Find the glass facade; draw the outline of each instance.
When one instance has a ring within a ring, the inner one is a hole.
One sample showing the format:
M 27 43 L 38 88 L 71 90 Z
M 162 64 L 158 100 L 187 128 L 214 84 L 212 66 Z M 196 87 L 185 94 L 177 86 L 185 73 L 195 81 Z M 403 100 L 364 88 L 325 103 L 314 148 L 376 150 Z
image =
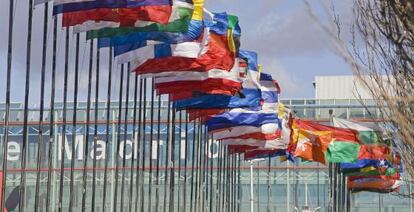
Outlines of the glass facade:
M 174 209 L 174 211 L 208 211 L 212 208 L 226 211 L 237 203 L 235 189 L 230 185 L 238 183 L 234 180 L 240 180 L 240 211 L 250 211 L 250 162 L 241 161 L 240 169 L 236 169 L 238 156 L 224 156 L 217 142 L 202 138 L 206 130 L 195 122 L 186 122 L 183 111 L 175 114 L 175 123 L 168 122 L 168 103 L 164 102 L 151 113 L 150 104 L 142 115 L 142 123 L 134 119 L 134 112 L 131 108 L 126 115 L 124 111 L 119 115 L 117 102 L 111 102 L 110 120 L 107 120 L 106 103 L 100 103 L 95 124 L 95 111 L 91 110 L 89 122 L 86 117 L 86 104 L 81 102 L 78 106 L 76 123 L 71 119 L 74 111 L 69 108 L 67 112 L 67 124 L 63 125 L 63 114 L 62 105 L 58 105 L 55 114 L 55 125 L 49 126 L 51 112 L 45 112 L 45 123 L 39 124 L 39 110 L 35 108 L 30 111 L 26 148 L 23 144 L 23 111 L 20 104 L 13 104 L 9 129 L 7 170 L 5 198 L 21 183 L 21 176 L 25 177 L 26 188 L 24 196 L 26 211 L 32 211 L 38 194 L 40 211 L 45 211 L 47 203 L 52 211 L 58 211 L 60 201 L 63 212 L 68 210 L 71 195 L 75 211 L 82 210 L 83 179 L 86 179 L 86 211 L 92 211 L 92 202 L 95 198 L 95 210 L 101 211 L 104 206 L 108 212 L 115 208 L 121 211 L 129 211 L 129 207 L 134 211 L 161 211 Z M 328 203 L 328 183 L 327 170 L 324 166 L 308 162 L 280 162 L 278 158 L 255 163 L 253 174 L 254 178 L 254 206 L 256 211 L 290 211 L 305 206 L 305 198 L 312 208 L 321 207 L 321 211 L 326 211 Z M 349 100 L 284 99 L 283 103 L 294 110 L 298 117 L 324 122 L 328 121 L 330 109 L 337 117 L 359 119 L 380 118 L 378 110 L 372 101 L 366 100 L 367 105 L 363 106 L 359 103 Z M 363 193 L 352 194 L 352 211 L 410 211 L 412 201 L 390 194 Z M 4 105 L 0 104 L 0 146 L 3 153 L 4 125 Z M 224 163 L 229 171 L 225 174 L 238 176 L 234 178 L 226 176 L 218 167 Z M 411 188 L 409 184 L 403 184 L 400 193 L 408 193 Z M 26 149 L 26 168 L 22 169 L 22 153 Z M 36 193 L 36 179 L 39 179 L 40 190 Z M 36 176 L 38 167 L 40 171 L 40 179 Z M 43 142 L 43 146 L 38 146 L 40 137 Z M 158 124 L 158 110 L 162 118 Z M 50 182 L 50 193 L 46 191 Z M 152 116 L 155 124 L 150 125 Z M 195 173 L 198 168 L 204 171 Z M 3 163 L 6 158 L 0 158 Z M 41 166 L 37 167 L 39 159 Z M 49 152 L 52 157 L 49 161 Z M 41 158 L 37 157 L 39 151 Z M 128 107 L 133 108 L 133 104 Z

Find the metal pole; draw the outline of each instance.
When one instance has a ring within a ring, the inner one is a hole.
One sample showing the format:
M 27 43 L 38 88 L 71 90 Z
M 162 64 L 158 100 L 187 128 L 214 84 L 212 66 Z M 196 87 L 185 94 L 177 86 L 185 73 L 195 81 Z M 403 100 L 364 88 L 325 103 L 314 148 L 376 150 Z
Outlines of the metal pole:
M 106 136 L 105 134 L 106 140 L 106 149 L 105 156 L 106 154 L 105 160 L 104 177 L 104 181 L 102 205 L 102 211 L 105 212 L 106 208 L 107 185 L 108 174 L 109 154 L 109 143 L 110 137 L 109 133 L 110 129 L 111 106 L 111 102 L 112 82 L 112 75 L 113 63 L 112 65 L 113 60 L 112 59 L 113 53 L 112 46 L 109 50 L 109 58 L 108 77 L 108 81 L 106 109 Z M 111 141 L 111 145 L 114 145 L 113 141 L 112 143 Z M 114 131 L 112 128 L 112 132 Z
M 135 158 L 137 157 L 136 153 L 137 149 L 137 142 L 139 142 L 136 136 L 137 136 L 136 130 L 137 124 L 137 116 L 138 96 L 138 75 L 135 75 L 134 96 L 134 100 L 133 119 L 133 128 L 132 126 L 133 131 L 132 142 L 133 142 L 132 149 L 132 159 L 130 171 L 130 178 L 129 203 L 129 207 L 128 212 L 132 212 L 133 188 L 134 180 L 133 178 L 134 176 L 134 172 Z
M 84 141 L 84 145 L 83 166 L 83 176 L 82 180 L 83 184 L 82 195 L 82 211 L 86 211 L 86 204 L 87 182 L 87 171 L 86 169 L 88 161 L 89 139 L 89 135 L 90 131 L 89 126 L 86 126 L 86 131 Z M 92 97 L 91 93 L 92 89 L 92 82 L 93 62 L 93 58 L 94 40 L 90 40 L 90 54 L 89 63 L 88 84 L 88 91 L 87 104 L 86 119 L 86 123 L 90 123 L 91 102 Z
M 268 160 L 268 165 L 267 180 L 268 191 L 267 206 L 267 211 L 270 212 L 270 203 L 271 191 L 270 180 L 271 164 L 271 157 L 269 157 Z
M 66 34 L 65 55 L 64 76 L 64 90 L 62 120 L 63 123 L 62 128 L 62 137 L 60 147 L 61 164 L 60 169 L 60 174 L 59 199 L 58 210 L 60 212 L 62 211 L 63 203 L 63 196 L 64 182 L 63 184 L 64 177 L 65 171 L 64 173 L 65 161 L 64 152 L 65 152 L 64 148 L 66 141 L 67 108 L 67 89 L 68 85 L 69 53 L 69 45 L 70 43 L 69 28 L 66 28 Z
M 26 164 L 27 156 L 28 134 L 28 119 L 29 107 L 30 85 L 31 63 L 31 49 L 32 35 L 33 13 L 33 1 L 29 0 L 28 23 L 27 45 L 26 58 L 26 69 L 25 90 L 24 116 L 23 137 L 21 155 L 22 155 L 21 160 L 21 167 L 22 171 L 20 177 L 20 186 L 19 211 L 25 211 L 24 203 L 25 205 L 26 185 L 26 170 L 27 162 Z
M 213 178 L 213 168 L 214 162 L 213 157 L 211 153 L 211 145 L 213 145 L 214 141 L 214 135 L 211 135 L 210 145 L 209 146 L 208 150 L 210 154 L 210 159 L 209 157 L 210 163 L 210 198 L 209 196 L 210 200 L 209 206 L 210 208 L 210 212 L 213 212 L 213 195 L 214 191 Z
M 2 185 L 2 189 L 1 191 L 2 197 L 0 201 L 1 209 L 2 210 L 4 209 L 4 205 L 6 186 L 7 171 L 8 165 L 7 166 L 8 154 L 7 156 L 8 150 L 9 125 L 10 111 L 10 105 L 11 99 L 10 95 L 11 87 L 12 55 L 13 45 L 13 36 L 14 14 L 13 15 L 14 7 L 14 0 L 9 0 L 9 18 L 8 41 L 8 52 L 7 59 L 6 92 L 5 111 L 4 128 L 3 145 L 3 149 L 2 180 L 3 178 Z
M 40 170 L 42 166 L 43 158 L 43 151 L 45 147 L 43 138 L 44 114 L 45 89 L 46 64 L 47 54 L 47 43 L 48 21 L 48 17 L 49 5 L 47 1 L 44 5 L 43 29 L 43 38 L 42 55 L 41 78 L 41 89 L 40 103 L 39 126 L 39 131 L 37 159 L 36 180 L 36 184 L 35 193 L 38 195 L 35 195 L 35 200 L 34 211 L 36 212 L 38 211 L 40 195 L 40 180 L 41 174 Z
M 153 139 L 154 133 L 153 134 L 154 128 L 154 108 L 155 88 L 155 80 L 153 79 L 150 81 L 152 82 L 151 91 L 151 107 L 150 111 L 151 115 L 150 120 L 150 148 L 149 153 L 150 151 L 149 164 L 150 171 L 149 172 L 149 177 L 148 184 L 149 182 L 148 189 L 149 189 L 148 196 L 148 212 L 151 212 L 152 202 L 152 191 L 153 165 L 153 161 L 152 156 L 153 152 L 154 138 Z
M 335 201 L 334 197 L 335 195 L 334 188 L 335 190 L 334 184 L 334 180 L 331 178 L 335 177 L 334 168 L 335 167 L 334 164 L 330 163 L 328 163 L 328 170 L 329 184 L 328 195 L 329 193 L 328 211 L 332 212 L 336 210 L 334 210 L 335 205 Z M 331 109 L 329 111 L 330 119 L 330 123 L 332 126 L 333 120 L 333 110 Z
M 53 144 L 55 140 L 54 138 L 55 134 L 54 132 L 55 130 L 54 122 L 55 116 L 55 105 L 56 71 L 56 64 L 57 42 L 57 19 L 58 18 L 54 17 L 53 32 L 53 44 L 52 67 L 52 71 L 51 84 L 52 82 L 51 88 L 50 119 L 49 127 L 50 127 L 49 131 L 48 154 L 48 164 L 47 183 L 46 206 L 46 212 L 49 212 L 51 204 L 50 205 L 51 195 L 50 197 L 51 192 L 50 192 L 52 180 L 52 169 L 53 163 L 52 159 L 53 155 Z M 6 103 L 6 107 L 7 109 L 7 105 Z M 6 113 L 7 115 L 7 111 L 6 109 Z M 3 188 L 4 190 L 4 185 Z
M 179 126 L 180 132 L 179 130 L 178 145 L 179 145 L 178 148 L 179 149 L 178 154 L 178 190 L 178 194 L 177 205 L 179 211 L 181 208 L 180 202 L 181 204 L 181 177 L 182 159 L 181 157 L 182 153 L 182 116 L 182 111 L 179 111 Z
M 188 159 L 188 124 L 189 120 L 188 118 L 188 114 L 186 111 L 185 116 L 185 151 L 184 172 L 184 187 L 183 194 L 184 192 L 183 205 L 183 212 L 186 212 L 187 206 L 187 192 L 186 194 L 187 188 L 187 177 Z
M 169 206 L 169 211 L 172 212 L 174 211 L 175 191 L 175 142 L 176 138 L 175 133 L 176 129 L 176 111 L 174 108 L 172 111 L 172 117 L 171 136 L 171 160 L 170 165 L 171 163 L 170 174 L 170 187 Z
M 410 207 L 410 212 L 413 212 L 413 199 L 411 198 L 409 198 L 409 206 L 410 204 L 409 209 Z M 409 194 L 412 195 L 412 184 L 411 180 L 407 182 L 409 182 Z
M 117 132 L 116 147 L 116 152 L 114 153 L 115 165 L 115 180 L 111 183 L 115 184 L 114 192 L 113 201 L 114 202 L 112 211 L 116 212 L 117 210 L 118 187 L 119 171 L 119 160 L 118 158 L 120 150 L 121 136 L 121 131 L 122 111 L 122 102 L 123 92 L 124 72 L 124 66 L 122 63 L 121 68 L 121 77 L 119 89 L 118 116 Z
M 190 185 L 191 183 L 190 194 L 190 212 L 193 211 L 193 202 L 194 182 L 194 178 L 195 154 L 195 142 L 196 126 L 196 122 L 194 119 L 193 124 L 193 140 L 192 145 L 193 143 L 192 150 L 191 173 L 191 180 Z
M 287 174 L 286 178 L 287 184 L 287 204 L 286 204 L 287 206 L 286 211 L 289 212 L 290 212 L 290 165 L 289 167 L 290 162 L 288 161 L 286 162 L 287 168 Z
M 140 211 L 144 211 L 145 205 L 145 197 L 144 193 L 145 189 L 145 170 L 146 160 L 145 162 L 146 154 L 146 124 L 147 118 L 146 114 L 147 104 L 147 79 L 143 79 L 143 104 L 142 129 L 142 159 L 142 165 L 141 180 L 140 203 L 141 203 L 140 207 Z
M 126 146 L 127 142 L 128 124 L 128 120 L 129 104 L 129 100 L 130 80 L 130 75 L 129 71 L 130 67 L 129 63 L 128 66 L 126 70 L 127 79 L 126 92 L 125 109 L 124 116 L 124 137 L 122 165 L 122 170 L 121 189 L 121 203 L 120 210 L 124 212 L 124 191 L 126 186 L 125 185 L 125 178 L 126 158 Z
M 164 175 L 164 188 L 163 211 L 166 212 L 167 210 L 167 194 L 168 174 L 168 169 L 170 162 L 170 128 L 171 110 L 171 104 L 172 103 L 168 102 L 168 106 L 167 113 L 168 113 L 167 118 L 167 127 L 166 146 L 166 157 Z
M 76 139 L 77 129 L 76 131 L 77 126 L 76 122 L 77 118 L 77 113 L 78 95 L 78 91 L 79 85 L 78 87 L 79 71 L 79 43 L 80 37 L 79 32 L 76 37 L 76 56 L 75 69 L 74 90 L 74 104 L 73 108 L 72 129 L 72 146 L 71 150 L 72 150 L 71 156 L 72 158 L 71 162 L 70 179 L 70 188 L 69 211 L 71 212 L 73 211 L 74 201 L 74 194 L 73 196 L 74 190 L 74 171 L 75 163 Z
M 250 212 L 254 212 L 254 192 L 253 175 L 253 161 L 250 161 Z
M 142 156 L 142 148 L 141 146 L 143 142 L 139 139 L 141 139 L 142 131 L 142 106 L 143 90 L 143 80 L 144 79 L 140 78 L 140 86 L 139 103 L 138 132 L 137 140 L 138 144 L 137 146 L 138 150 L 137 149 L 138 153 L 137 169 L 136 180 L 136 194 L 137 192 L 135 199 L 135 211 L 138 211 L 138 207 L 140 198 L 139 199 L 140 195 L 141 177 L 141 175 L 142 169 L 141 171 L 140 167 Z
M 92 188 L 92 202 L 91 207 L 92 212 L 96 211 L 95 210 L 96 204 L 96 171 L 97 161 L 96 157 L 97 151 L 98 129 L 99 99 L 99 83 L 100 79 L 99 75 L 100 67 L 100 50 L 98 46 L 97 51 L 96 57 L 96 61 L 95 92 L 95 104 L 94 123 L 95 121 L 94 128 L 94 137 L 93 142 L 94 140 L 93 149 L 93 161 Z
M 241 165 L 240 154 L 238 154 L 238 177 L 237 175 L 238 179 L 237 200 L 237 212 L 240 212 L 241 210 Z
M 156 203 L 156 212 L 158 212 L 159 208 L 159 194 L 160 178 L 159 180 L 160 174 L 160 161 L 161 163 L 160 155 L 160 151 L 161 133 L 161 111 L 162 107 L 161 100 L 161 95 L 159 95 L 158 100 L 158 104 L 157 127 L 157 160 L 156 165 L 157 163 L 156 176 L 156 191 L 155 195 Z
M 222 189 L 222 185 L 221 187 L 222 181 L 223 163 L 223 145 L 220 141 L 219 146 L 219 151 L 218 166 L 217 177 L 216 194 L 216 211 L 220 211 L 221 209 L 221 196 L 220 196 Z

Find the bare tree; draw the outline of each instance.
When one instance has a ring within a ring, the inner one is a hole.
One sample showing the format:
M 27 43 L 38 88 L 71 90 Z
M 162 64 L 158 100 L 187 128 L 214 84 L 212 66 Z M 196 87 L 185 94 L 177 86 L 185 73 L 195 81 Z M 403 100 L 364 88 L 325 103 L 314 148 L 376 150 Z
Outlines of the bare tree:
M 327 7 L 327 11 L 332 18 L 332 25 L 323 24 L 313 11 L 309 2 L 305 0 L 309 12 L 333 41 L 335 52 L 343 58 L 350 66 L 354 74 L 368 89 L 377 103 L 385 122 L 392 123 L 395 140 L 408 173 L 414 178 L 414 0 L 353 0 L 353 23 L 349 27 L 352 36 L 348 40 L 342 39 L 344 28 L 332 2 L 331 8 Z

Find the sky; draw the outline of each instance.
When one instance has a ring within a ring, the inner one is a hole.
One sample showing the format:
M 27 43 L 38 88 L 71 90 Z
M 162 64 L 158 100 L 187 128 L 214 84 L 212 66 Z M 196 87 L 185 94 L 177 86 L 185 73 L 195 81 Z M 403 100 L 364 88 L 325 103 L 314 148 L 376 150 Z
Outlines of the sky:
M 206 0 L 206 8 L 212 12 L 227 12 L 239 17 L 242 30 L 242 40 L 241 45 L 243 49 L 255 51 L 259 54 L 259 61 L 263 66 L 263 71 L 272 74 L 274 78 L 278 80 L 282 88 L 282 98 L 314 98 L 314 89 L 312 83 L 316 75 L 347 75 L 351 74 L 350 68 L 337 56 L 332 51 L 327 37 L 306 11 L 303 0 Z M 26 63 L 27 11 L 27 1 L 18 0 L 14 13 L 15 23 L 13 39 L 12 102 L 22 102 L 24 98 L 24 82 Z M 34 11 L 33 38 L 30 84 L 31 92 L 30 99 L 34 104 L 38 103 L 40 82 L 42 23 L 43 6 L 37 6 Z M 0 102 L 4 102 L 5 96 L 5 88 L 8 23 L 8 1 L 5 1 L 0 10 L 0 79 L 5 79 L 0 81 Z M 81 70 L 80 77 L 81 93 L 85 98 L 87 85 L 88 62 L 85 55 L 89 54 L 86 41 L 82 38 L 81 45 Z M 63 70 L 64 40 L 61 35 L 58 42 L 58 74 L 57 92 L 58 99 L 62 98 L 63 88 Z M 341 16 L 346 20 L 350 15 L 352 0 L 333 0 Z M 311 0 L 318 16 L 325 17 L 320 6 L 320 1 Z M 46 79 L 46 87 L 50 88 L 50 62 L 48 68 Z M 101 74 L 100 85 L 104 88 L 107 82 L 105 74 Z M 105 99 L 106 91 L 101 91 L 99 99 Z M 49 27 L 48 38 L 48 44 L 51 45 L 51 31 Z M 69 100 L 73 92 L 73 86 L 69 86 Z M 102 73 L 107 69 L 106 64 L 101 64 Z M 69 84 L 73 85 L 73 74 L 69 78 Z M 46 96 L 50 96 L 50 89 L 46 89 Z M 119 83 L 119 78 L 115 78 L 113 83 Z M 113 97 L 118 93 L 113 88 Z M 51 58 L 51 47 L 47 53 Z M 59 29 L 59 36 L 65 32 Z M 53 19 L 48 19 L 50 26 Z M 73 70 L 73 63 L 69 68 Z M 73 59 L 74 53 L 69 56 Z M 103 53 L 104 58 L 109 56 Z M 75 35 L 71 35 L 72 40 Z

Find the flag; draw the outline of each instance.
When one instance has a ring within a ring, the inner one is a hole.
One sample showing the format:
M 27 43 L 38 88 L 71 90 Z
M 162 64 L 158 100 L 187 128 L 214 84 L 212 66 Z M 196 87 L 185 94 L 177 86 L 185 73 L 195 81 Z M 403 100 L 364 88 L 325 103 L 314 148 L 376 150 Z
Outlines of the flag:
M 357 135 L 357 133 L 353 130 L 334 127 L 322 125 L 315 122 L 295 119 L 292 124 L 292 140 L 290 143 L 289 148 L 291 152 L 294 152 L 297 147 L 300 135 L 299 131 L 307 131 L 317 135 L 318 133 L 323 132 L 329 132 L 331 139 L 326 147 L 324 154 L 327 154 L 325 159 L 329 162 L 354 162 L 358 160 L 359 146 L 359 141 Z
M 185 26 L 185 30 L 178 32 L 172 32 L 174 31 L 171 24 L 169 28 L 150 27 L 136 28 L 134 32 L 124 34 L 116 28 L 114 32 L 120 32 L 120 34 L 111 34 L 109 29 L 103 33 L 109 32 L 106 38 L 99 34 L 98 45 L 100 48 L 138 43 L 150 40 L 163 42 L 167 44 L 176 44 L 186 42 L 192 42 L 198 40 L 203 33 L 205 27 L 219 34 L 225 34 L 229 26 L 228 21 L 234 19 L 229 19 L 226 13 L 217 14 L 213 14 L 207 11 L 205 17 L 203 8 L 204 0 L 197 0 L 193 2 L 194 8 L 191 20 L 188 21 Z M 93 33 L 87 38 L 93 38 L 96 37 Z M 239 33 L 239 28 L 238 26 L 235 34 Z
M 272 123 L 276 124 L 280 124 L 280 120 L 278 118 L 277 114 L 273 112 L 266 112 L 262 111 L 260 112 L 252 111 L 241 109 L 233 109 L 232 111 L 217 115 L 214 116 L 206 122 L 206 126 L 208 127 L 209 131 L 238 126 L 252 126 L 259 127 L 263 125 Z
M 357 161 L 360 150 L 360 144 L 351 142 L 343 141 L 338 141 L 334 139 L 329 143 L 328 148 L 326 154 L 326 158 L 328 162 L 335 163 L 347 162 L 351 163 Z
M 239 57 L 247 62 L 248 66 L 248 70 L 246 74 L 246 78 L 243 82 L 241 91 L 237 95 L 233 96 L 223 95 L 206 95 L 194 96 L 193 98 L 184 100 L 174 101 L 173 107 L 180 110 L 183 109 L 215 109 L 238 108 L 255 108 L 260 106 L 261 95 L 257 65 L 257 55 L 255 52 L 247 51 L 240 50 Z
M 78 11 L 95 9 L 100 8 L 120 8 L 137 7 L 148 6 L 171 5 L 171 0 L 142 0 L 138 1 L 134 0 L 54 0 L 54 4 L 53 13 L 54 15 L 58 14 L 63 13 Z
M 358 155 L 358 159 L 362 159 L 381 160 L 385 160 L 390 158 L 392 153 L 390 146 L 371 144 L 367 144 L 369 145 L 361 145 L 361 147 Z
M 287 156 L 287 154 L 286 150 L 274 149 L 268 149 L 256 148 L 258 149 L 246 150 L 244 153 L 244 159 L 246 160 L 250 160 L 262 158 L 271 158 L 281 156 Z
M 250 138 L 248 139 L 224 139 L 220 141 L 222 144 L 227 145 L 234 145 L 249 146 L 258 147 L 266 149 L 279 149 L 278 147 L 278 143 L 274 140 L 266 140 Z
M 333 121 L 335 127 L 345 128 L 354 130 L 359 133 L 358 134 L 358 138 L 362 144 L 370 144 L 381 143 L 381 138 L 379 134 L 379 129 L 375 129 L 372 127 L 366 126 L 367 124 L 363 125 L 365 124 L 350 121 L 338 118 L 334 118 Z
M 376 168 L 385 167 L 390 167 L 390 163 L 388 161 L 384 160 L 377 160 L 364 159 L 360 160 L 356 161 L 358 162 L 348 163 L 340 163 L 341 170 L 342 169 L 359 169 L 371 166 Z
M 151 59 L 157 59 L 169 57 L 174 57 L 197 58 L 208 51 L 208 42 L 210 31 L 211 30 L 215 33 L 223 35 L 226 35 L 229 26 L 228 22 L 225 24 L 221 23 L 226 21 L 226 14 L 217 14 L 212 17 L 216 23 L 206 24 L 203 34 L 196 40 L 192 40 L 188 42 L 182 42 L 175 44 L 167 43 L 163 43 L 159 41 L 145 41 L 134 43 L 129 43 L 121 45 L 114 46 L 114 53 L 118 64 L 128 63 L 126 62 L 134 61 L 134 66 L 138 67 L 147 61 Z M 102 43 L 106 39 L 101 39 L 100 39 Z M 206 14 L 210 15 L 209 13 Z
M 237 136 L 228 136 L 222 139 L 218 139 L 218 140 L 222 140 L 239 139 L 250 139 L 265 140 L 269 140 L 267 141 L 279 139 L 281 136 L 281 132 L 278 128 L 278 130 L 268 133 L 265 134 L 261 132 L 255 133 L 248 133 Z
M 110 37 L 98 38 L 98 48 L 112 47 L 116 46 L 129 44 L 138 43 L 146 41 L 156 41 L 163 42 L 169 44 L 174 44 L 193 41 L 199 38 L 203 31 L 203 25 L 202 21 L 191 20 L 187 31 L 182 33 L 167 32 L 157 31 L 140 32 L 136 32 L 121 36 Z
M 114 47 L 114 53 L 116 60 L 118 64 L 122 64 L 133 61 L 137 67 L 142 64 L 148 60 L 156 58 L 170 57 L 172 56 L 177 57 L 196 58 L 200 57 L 203 52 L 205 43 L 203 42 L 187 42 L 176 44 L 166 44 L 159 42 L 148 41 L 144 41 L 139 43 L 129 44 Z
M 350 189 L 354 191 L 366 191 L 385 192 L 383 193 L 391 192 L 400 187 L 402 183 L 399 176 L 379 176 L 377 177 L 359 177 L 355 178 L 351 177 L 348 178 L 348 189 Z
M 237 59 L 233 67 L 230 71 L 217 69 L 210 70 L 206 72 L 178 72 L 174 73 L 174 76 L 160 77 L 155 78 L 155 86 L 158 94 L 170 94 L 170 99 L 174 100 L 191 98 L 194 93 L 213 94 L 217 94 L 234 95 L 241 89 L 242 79 L 240 78 L 238 62 Z
M 220 69 L 229 71 L 233 68 L 237 49 L 234 49 L 233 31 L 230 29 L 224 34 L 219 34 L 212 30 L 210 30 L 209 39 L 207 46 L 207 51 L 198 58 L 172 57 L 165 57 L 157 59 L 151 59 L 139 65 L 133 64 L 133 70 L 138 74 L 144 74 L 174 71 L 196 71 L 201 72 L 213 69 Z M 222 27 L 227 29 L 229 25 Z M 220 16 L 214 15 L 215 18 Z
M 328 145 L 331 141 L 332 137 L 332 133 L 329 131 L 312 131 L 300 129 L 297 132 L 295 139 L 297 140 L 297 146 L 294 153 L 294 157 L 299 157 L 305 160 L 310 161 L 318 162 L 326 165 L 325 153 L 328 149 Z
M 119 23 L 108 23 L 105 27 L 105 24 L 100 22 L 90 23 L 89 28 L 83 27 L 87 32 L 87 39 L 121 36 L 137 32 L 152 32 L 156 31 L 169 32 L 188 32 L 190 21 L 195 20 L 201 21 L 203 18 L 203 12 L 204 0 L 199 0 L 189 3 L 183 2 L 179 0 L 174 0 L 173 5 L 170 9 L 170 14 L 167 19 L 163 19 L 163 22 L 157 21 L 145 21 L 145 19 L 140 18 L 140 14 L 133 13 L 126 13 L 120 21 Z M 158 12 L 154 11 L 151 15 L 156 17 L 162 15 L 163 11 Z M 130 9 L 123 9 L 128 12 Z M 78 27 L 82 29 L 82 26 Z
M 138 21 L 147 23 L 148 22 L 163 24 L 168 23 L 171 13 L 171 6 L 144 6 L 146 7 L 126 8 L 118 8 L 114 9 L 110 8 L 100 8 L 89 10 L 64 13 L 62 17 L 62 26 L 66 27 L 75 26 L 74 32 L 79 32 L 88 31 L 96 28 L 92 25 L 103 26 L 108 25 L 112 25 L 115 27 L 119 27 L 127 24 L 124 22 L 136 22 Z
M 279 124 L 277 123 L 268 123 L 270 124 L 265 124 L 258 127 L 250 126 L 238 126 L 221 129 L 214 131 L 209 132 L 212 134 L 214 139 L 222 139 L 230 137 L 235 137 L 240 136 L 246 134 L 258 133 L 269 134 L 276 132 L 279 128 Z

